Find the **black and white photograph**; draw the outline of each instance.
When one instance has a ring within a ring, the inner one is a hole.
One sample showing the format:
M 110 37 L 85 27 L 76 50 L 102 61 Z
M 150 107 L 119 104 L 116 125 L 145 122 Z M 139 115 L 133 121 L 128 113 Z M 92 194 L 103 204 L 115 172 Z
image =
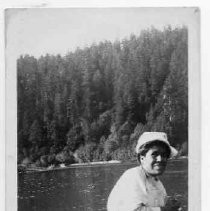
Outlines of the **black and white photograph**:
M 199 94 L 199 32 L 200 10 L 196 7 L 166 7 L 84 8 L 13 8 L 5 10 L 7 84 L 15 90 L 15 101 L 8 88 L 6 94 L 8 105 L 7 112 L 13 117 L 8 119 L 14 129 L 11 135 L 7 123 L 7 173 L 13 168 L 15 181 L 8 184 L 7 191 L 14 187 L 16 191 L 6 201 L 6 205 L 13 207 L 7 210 L 28 211 L 168 211 L 195 211 L 199 211 L 200 204 L 200 192 L 194 190 L 200 185 L 199 176 L 195 171 L 200 171 L 200 145 L 197 140 L 200 136 L 199 126 L 192 124 L 197 116 Z M 12 56 L 15 66 L 11 67 L 8 58 Z M 10 83 L 10 75 L 16 79 Z M 10 205 L 12 199 L 17 201 Z M 198 205 L 192 205 L 193 200 Z

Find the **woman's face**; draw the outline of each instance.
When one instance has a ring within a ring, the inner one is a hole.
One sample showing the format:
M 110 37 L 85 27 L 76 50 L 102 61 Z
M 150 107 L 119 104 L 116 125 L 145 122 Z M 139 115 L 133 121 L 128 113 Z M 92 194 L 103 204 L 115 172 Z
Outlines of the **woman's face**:
M 155 146 L 151 147 L 148 151 L 144 156 L 142 154 L 140 158 L 141 164 L 143 168 L 146 172 L 147 173 L 152 176 L 157 176 L 162 174 L 165 170 L 167 164 L 167 160 L 168 160 L 166 148 L 156 145 L 158 146 Z

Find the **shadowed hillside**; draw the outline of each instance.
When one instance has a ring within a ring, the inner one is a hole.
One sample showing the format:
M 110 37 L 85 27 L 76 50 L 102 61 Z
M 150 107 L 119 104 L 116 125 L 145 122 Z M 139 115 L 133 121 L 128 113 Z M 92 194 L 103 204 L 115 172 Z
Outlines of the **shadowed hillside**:
M 161 31 L 154 28 L 142 31 L 138 36 L 132 34 L 130 38 L 112 43 L 108 41 L 102 42 L 83 49 L 79 49 L 64 56 L 45 55 L 37 59 L 32 56 L 26 55 L 20 57 L 17 62 L 18 86 L 18 163 L 22 163 L 45 167 L 52 164 L 97 161 L 114 159 L 127 160 L 135 159 L 134 149 L 138 136 L 145 131 L 164 131 L 168 134 L 170 142 L 183 154 L 187 154 L 188 126 L 188 34 L 186 27 L 171 29 L 170 26 Z

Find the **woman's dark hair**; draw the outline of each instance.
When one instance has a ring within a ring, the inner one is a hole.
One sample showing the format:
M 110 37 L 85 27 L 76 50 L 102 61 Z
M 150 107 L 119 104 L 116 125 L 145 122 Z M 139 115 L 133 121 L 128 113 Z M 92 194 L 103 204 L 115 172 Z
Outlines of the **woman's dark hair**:
M 139 152 L 137 155 L 137 159 L 139 162 L 140 164 L 140 156 L 145 156 L 148 151 L 153 147 L 155 146 L 159 146 L 165 149 L 167 156 L 167 158 L 169 158 L 171 153 L 170 147 L 165 143 L 162 141 L 157 140 L 149 142 L 148 142 L 140 147 Z

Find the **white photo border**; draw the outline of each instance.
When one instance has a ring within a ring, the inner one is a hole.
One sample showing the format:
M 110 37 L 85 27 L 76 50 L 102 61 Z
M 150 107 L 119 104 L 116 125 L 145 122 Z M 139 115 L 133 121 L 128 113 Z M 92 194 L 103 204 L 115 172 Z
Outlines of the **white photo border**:
M 197 211 L 201 210 L 201 144 L 197 144 L 201 139 L 201 99 L 201 76 L 200 57 L 201 53 L 200 48 L 200 12 L 199 8 L 191 8 L 198 11 L 192 17 L 192 25 L 188 26 L 189 34 L 189 179 L 189 211 Z M 17 164 L 16 159 L 17 155 L 16 144 L 16 137 L 17 131 L 16 126 L 17 114 L 16 91 L 16 59 L 13 58 L 12 52 L 6 51 L 5 55 L 6 57 L 6 72 L 5 76 L 6 86 L 6 92 L 5 96 L 6 100 L 6 123 L 5 127 L 6 131 L 6 149 L 5 154 L 6 186 L 5 191 L 6 201 L 5 203 L 7 210 L 13 210 L 17 209 L 17 188 L 14 192 L 15 187 L 17 187 Z M 37 7 L 42 8 L 53 7 L 64 7 L 62 3 L 55 4 L 53 3 L 45 4 L 41 3 L 40 5 L 34 2 L 27 6 L 31 8 Z M 123 1 L 120 3 L 115 3 L 115 6 L 105 3 L 105 7 L 126 7 L 130 7 L 135 5 L 129 5 L 128 1 Z M 103 7 L 100 3 L 96 3 L 96 1 L 89 1 L 92 2 L 88 6 L 83 3 L 80 5 L 83 7 Z M 65 4 L 65 7 L 79 7 L 75 2 L 73 5 L 69 4 Z M 159 6 L 162 4 L 158 3 L 153 6 Z M 204 138 L 207 133 L 206 128 L 204 134 Z M 140 5 L 136 2 L 138 8 Z M 25 7 L 27 7 L 26 1 L 25 3 Z M 149 6 L 145 4 L 144 6 Z

